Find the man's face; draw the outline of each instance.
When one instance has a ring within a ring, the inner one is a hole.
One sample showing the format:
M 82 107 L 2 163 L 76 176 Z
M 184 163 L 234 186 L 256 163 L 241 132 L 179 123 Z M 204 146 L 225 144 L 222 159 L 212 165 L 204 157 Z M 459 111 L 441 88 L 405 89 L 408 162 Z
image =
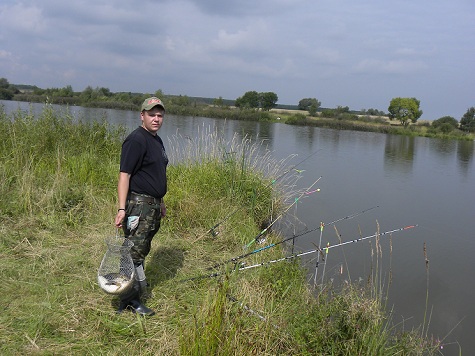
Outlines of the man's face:
M 156 134 L 157 132 L 160 128 L 163 122 L 164 110 L 157 106 L 147 111 L 145 110 L 141 112 L 142 127 L 146 129 L 148 131 L 153 134 Z

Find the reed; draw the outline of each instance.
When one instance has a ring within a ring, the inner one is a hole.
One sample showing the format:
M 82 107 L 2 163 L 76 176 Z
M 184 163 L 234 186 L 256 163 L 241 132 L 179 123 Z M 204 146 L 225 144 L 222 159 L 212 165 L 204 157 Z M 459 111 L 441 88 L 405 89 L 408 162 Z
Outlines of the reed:
M 241 253 L 243 244 L 261 231 L 260 225 L 283 211 L 295 195 L 298 176 L 288 175 L 277 184 L 268 184 L 289 166 L 290 159 L 276 162 L 264 148 L 245 138 L 224 142 L 218 132 L 204 129 L 194 138 L 172 137 L 165 141 L 171 161 L 169 172 L 168 216 L 164 220 L 146 262 L 146 271 L 151 287 L 147 304 L 157 312 L 153 318 L 144 318 L 128 313 L 117 315 L 113 311 L 117 302 L 97 287 L 96 274 L 105 249 L 104 239 L 115 232 L 112 221 L 116 210 L 116 189 L 120 148 L 125 131 L 100 120 L 91 122 L 76 122 L 66 115 L 59 117 L 46 105 L 43 114 L 36 118 L 21 111 L 8 118 L 0 109 L 0 132 L 4 138 L 0 144 L 0 255 L 2 259 L 1 280 L 6 282 L 0 295 L 0 354 L 158 354 L 162 355 L 327 354 L 411 354 L 434 353 L 437 346 L 419 333 L 399 333 L 388 322 L 380 303 L 364 286 L 347 284 L 342 290 L 328 284 L 318 299 L 306 282 L 306 272 L 299 261 L 276 264 L 247 273 L 240 273 L 230 265 L 222 277 L 184 282 L 186 278 L 206 271 L 208 267 Z M 215 222 L 238 208 L 242 210 L 220 226 L 220 234 L 215 237 L 205 233 Z M 284 254 L 283 249 L 272 248 L 266 251 L 266 258 L 281 258 Z M 278 242 L 282 238 L 275 232 L 267 236 L 269 242 Z M 259 262 L 260 255 L 247 258 L 246 263 Z

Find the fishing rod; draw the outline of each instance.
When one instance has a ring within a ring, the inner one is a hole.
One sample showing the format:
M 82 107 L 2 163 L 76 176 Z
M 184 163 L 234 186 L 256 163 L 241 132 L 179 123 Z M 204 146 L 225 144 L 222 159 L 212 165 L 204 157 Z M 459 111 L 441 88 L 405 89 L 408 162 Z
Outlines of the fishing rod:
M 338 247 L 352 243 L 356 243 L 365 240 L 373 238 L 377 236 L 382 236 L 393 233 L 407 230 L 413 228 L 417 227 L 419 225 L 411 225 L 392 230 L 381 233 L 378 233 L 364 237 L 332 245 L 327 245 L 324 249 L 327 254 L 329 249 Z M 318 252 L 322 250 L 319 246 L 318 248 L 297 254 L 292 255 L 288 256 L 282 258 L 261 263 L 249 266 L 244 266 L 237 269 L 239 270 L 244 270 L 258 267 L 273 263 L 274 263 L 299 257 Z
M 316 285 L 318 268 L 320 261 L 320 254 L 317 254 L 317 259 L 315 267 L 314 284 L 315 287 Z M 324 224 L 322 222 L 320 225 L 320 229 L 319 242 L 318 246 L 321 246 L 323 232 L 324 228 Z M 323 259 L 324 259 L 323 255 L 322 258 Z
M 265 188 L 267 188 L 275 184 L 278 180 L 282 178 L 295 168 L 309 159 L 314 155 L 323 149 L 318 149 L 312 153 L 296 164 L 294 165 L 284 172 L 279 176 L 271 181 Z M 219 226 L 225 222 L 231 217 L 243 208 L 245 206 L 241 206 L 236 209 L 230 213 L 222 220 L 209 229 L 206 233 L 206 234 L 211 233 L 212 236 L 215 237 L 220 233 L 216 230 Z
M 321 225 L 320 227 L 307 231 L 298 235 L 294 235 L 290 237 L 284 239 L 278 242 L 269 244 L 269 245 L 262 247 L 250 252 L 241 255 L 222 262 L 215 265 L 211 267 L 207 268 L 207 270 L 211 270 L 221 266 L 227 263 L 236 262 L 239 260 L 262 251 L 266 250 L 278 245 L 294 239 L 301 236 L 314 231 L 318 229 L 322 229 Z M 378 205 L 373 207 L 369 208 L 356 213 L 351 214 L 333 221 L 329 223 L 320 223 L 324 226 L 330 226 L 335 224 L 340 221 L 353 218 L 373 209 L 380 207 Z
M 333 225 L 340 221 L 353 218 L 366 212 L 376 208 L 379 208 L 379 206 L 375 206 L 361 211 L 336 220 L 326 225 L 329 226 Z M 323 232 L 325 225 L 324 223 L 321 223 L 319 227 L 305 232 L 299 235 L 298 235 L 294 237 L 298 237 L 314 231 L 318 229 L 320 229 L 320 235 L 319 242 L 318 246 L 321 246 L 321 243 Z M 314 285 L 316 285 L 317 276 L 317 272 L 320 261 L 320 254 L 318 254 L 317 257 L 316 265 L 315 266 Z M 323 257 L 323 252 L 322 254 L 322 259 Z
M 295 198 L 294 202 L 291 204 L 265 228 L 252 240 L 245 246 L 245 248 L 249 248 L 254 242 L 260 242 L 262 237 L 274 224 L 276 222 L 290 210 L 290 208 L 296 204 L 303 196 L 308 195 L 310 191 L 313 187 L 322 177 L 321 175 L 317 180 L 302 193 L 299 197 Z M 320 191 L 320 189 L 317 189 L 312 192 L 315 192 Z
M 379 204 L 378 206 L 374 206 L 370 208 L 365 209 L 359 212 L 354 213 L 338 219 L 333 221 L 332 222 L 323 224 L 325 226 L 330 226 L 336 224 L 336 223 L 344 220 L 351 219 L 362 214 L 374 209 L 379 208 Z M 307 234 L 317 230 L 321 229 L 321 224 L 320 226 L 293 236 L 292 238 L 296 238 Z
M 373 238 L 377 236 L 382 236 L 402 231 L 405 231 L 416 227 L 419 225 L 410 225 L 392 230 L 367 236 L 332 245 L 328 245 L 322 249 L 328 254 L 328 250 L 334 248 L 338 247 L 352 243 L 356 243 L 365 240 Z M 277 259 L 263 262 L 256 264 L 248 266 L 243 266 L 235 269 L 236 271 L 240 271 L 259 267 L 283 261 L 288 260 L 322 251 L 322 250 L 319 246 L 315 249 Z M 183 281 L 189 281 L 207 278 L 210 278 L 222 275 L 225 272 L 215 272 L 215 273 L 193 277 Z

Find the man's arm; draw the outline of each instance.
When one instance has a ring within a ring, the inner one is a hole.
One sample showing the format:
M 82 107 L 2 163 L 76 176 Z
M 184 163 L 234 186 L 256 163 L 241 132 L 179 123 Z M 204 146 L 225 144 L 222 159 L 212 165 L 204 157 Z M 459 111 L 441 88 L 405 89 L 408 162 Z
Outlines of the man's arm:
M 119 176 L 118 185 L 118 197 L 119 209 L 116 215 L 115 219 L 115 223 L 116 227 L 122 227 L 122 223 L 125 216 L 126 199 L 128 194 L 130 179 L 131 175 L 128 173 L 120 172 Z

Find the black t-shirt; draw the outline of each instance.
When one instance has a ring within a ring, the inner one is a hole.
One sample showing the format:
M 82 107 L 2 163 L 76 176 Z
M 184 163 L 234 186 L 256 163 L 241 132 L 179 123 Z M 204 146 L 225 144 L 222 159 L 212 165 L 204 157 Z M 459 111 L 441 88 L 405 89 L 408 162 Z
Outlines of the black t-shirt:
M 120 165 L 120 171 L 131 174 L 129 190 L 137 193 L 150 195 L 156 198 L 161 198 L 167 193 L 167 187 L 166 168 L 168 163 L 168 159 L 161 138 L 157 135 L 153 135 L 142 127 L 137 127 L 125 140 L 122 146 Z

